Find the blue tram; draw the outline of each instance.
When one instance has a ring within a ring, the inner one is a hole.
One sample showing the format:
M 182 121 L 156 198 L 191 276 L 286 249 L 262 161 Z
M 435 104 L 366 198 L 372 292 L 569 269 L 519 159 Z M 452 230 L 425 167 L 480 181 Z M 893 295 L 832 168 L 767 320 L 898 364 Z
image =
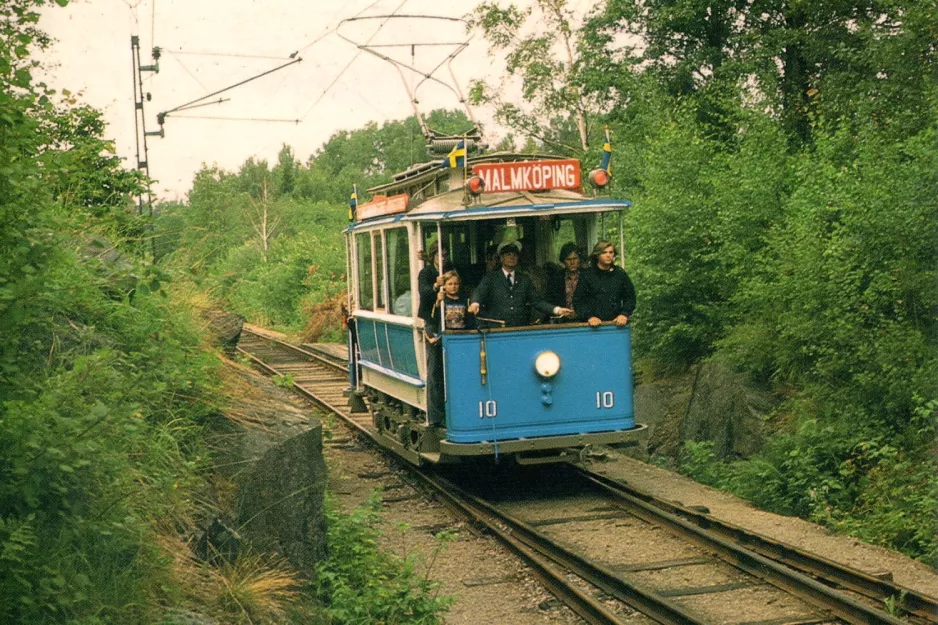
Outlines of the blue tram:
M 355 218 L 347 230 L 350 379 L 354 396 L 364 399 L 381 443 L 415 464 L 459 461 L 474 457 L 510 457 L 525 464 L 564 460 L 586 445 L 636 442 L 646 428 L 635 421 L 632 391 L 631 328 L 605 323 L 595 329 L 583 323 L 540 318 L 532 309 L 530 325 L 442 331 L 445 424 L 435 425 L 427 421 L 428 377 L 424 322 L 419 317 L 418 273 L 435 249 L 459 272 L 468 295 L 486 271 L 486 252 L 505 240 L 521 242 L 521 270 L 541 289 L 549 271 L 557 269 L 558 250 L 568 241 L 588 250 L 599 238 L 615 241 L 622 250 L 622 218 L 629 202 L 584 194 L 578 160 L 508 153 L 466 156 L 459 168 L 437 162 L 418 165 L 396 176 L 392 182 L 370 190 L 371 200 L 356 205 Z

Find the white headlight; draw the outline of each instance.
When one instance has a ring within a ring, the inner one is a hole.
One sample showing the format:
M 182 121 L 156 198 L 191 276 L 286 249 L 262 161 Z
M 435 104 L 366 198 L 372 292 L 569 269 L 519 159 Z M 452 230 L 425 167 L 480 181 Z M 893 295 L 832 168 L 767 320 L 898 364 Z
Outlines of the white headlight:
M 535 368 L 538 374 L 546 378 L 550 378 L 557 374 L 560 368 L 560 360 L 558 355 L 551 351 L 543 351 L 536 357 Z

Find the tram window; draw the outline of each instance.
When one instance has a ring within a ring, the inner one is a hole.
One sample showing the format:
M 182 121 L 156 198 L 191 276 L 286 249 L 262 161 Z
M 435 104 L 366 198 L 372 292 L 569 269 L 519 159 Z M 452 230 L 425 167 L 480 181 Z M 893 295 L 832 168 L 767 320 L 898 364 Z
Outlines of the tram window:
M 376 296 L 376 308 L 381 309 L 386 309 L 385 303 L 386 299 L 385 294 L 385 280 L 384 263 L 383 240 L 381 234 L 376 232 L 374 235 L 375 249 L 375 259 L 376 271 L 375 271 L 377 287 Z
M 466 267 L 472 262 L 470 241 L 471 241 L 470 227 L 468 223 L 456 225 L 444 231 L 445 238 L 449 254 L 449 261 L 456 267 Z
M 576 243 L 584 268 L 587 261 L 586 252 L 586 237 L 578 233 L 577 220 L 571 218 L 557 217 L 551 225 L 550 242 L 550 247 L 545 261 L 556 268 L 563 267 L 563 262 L 560 258 L 560 253 L 563 246 L 571 242 Z
M 471 231 L 472 225 L 467 224 L 449 224 L 442 229 L 443 243 L 443 248 L 449 263 L 456 267 L 466 267 L 472 263 L 474 254 L 472 246 L 474 239 Z M 436 228 L 425 226 L 423 232 L 423 248 L 428 256 L 431 252 L 431 248 L 436 248 Z
M 577 240 L 573 221 L 568 219 L 562 219 L 557 222 L 556 230 L 553 239 L 553 248 L 551 256 L 552 261 L 559 261 L 559 255 L 562 247 L 569 242 L 576 242 Z
M 556 218 L 552 225 L 551 246 L 548 261 L 558 266 L 562 264 L 558 257 L 562 246 L 572 241 L 577 245 L 581 259 L 581 266 L 585 268 L 589 262 L 589 253 L 598 236 L 597 216 L 593 215 L 586 216 L 565 216 Z
M 409 241 L 406 228 L 396 228 L 385 232 L 387 259 L 388 277 L 390 289 L 390 301 L 394 314 L 411 316 L 410 279 L 410 266 Z
M 372 257 L 371 234 L 366 232 L 356 235 L 358 298 L 359 308 L 365 310 L 373 310 L 374 304 L 372 274 Z

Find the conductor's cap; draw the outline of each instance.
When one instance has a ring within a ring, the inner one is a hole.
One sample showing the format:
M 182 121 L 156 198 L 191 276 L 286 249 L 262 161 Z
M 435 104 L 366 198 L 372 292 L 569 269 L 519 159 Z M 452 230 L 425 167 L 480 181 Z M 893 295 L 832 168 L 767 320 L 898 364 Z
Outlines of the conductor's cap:
M 502 253 L 512 252 L 516 254 L 516 255 L 520 254 L 521 248 L 521 243 L 516 241 L 506 241 L 499 244 L 497 249 L 499 257 Z

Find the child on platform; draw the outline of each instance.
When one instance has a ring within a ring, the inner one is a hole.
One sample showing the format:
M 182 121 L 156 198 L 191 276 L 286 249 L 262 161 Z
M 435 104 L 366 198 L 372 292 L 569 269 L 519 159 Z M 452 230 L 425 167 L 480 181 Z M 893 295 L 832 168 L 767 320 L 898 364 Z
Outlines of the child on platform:
M 443 283 L 429 318 L 426 322 L 424 332 L 427 343 L 428 387 L 428 420 L 431 425 L 440 426 L 445 425 L 445 398 L 443 358 L 441 338 L 441 330 L 468 329 L 474 328 L 474 320 L 472 314 L 468 312 L 468 299 L 460 294 L 461 283 L 459 275 L 455 270 L 444 272 L 442 277 Z

